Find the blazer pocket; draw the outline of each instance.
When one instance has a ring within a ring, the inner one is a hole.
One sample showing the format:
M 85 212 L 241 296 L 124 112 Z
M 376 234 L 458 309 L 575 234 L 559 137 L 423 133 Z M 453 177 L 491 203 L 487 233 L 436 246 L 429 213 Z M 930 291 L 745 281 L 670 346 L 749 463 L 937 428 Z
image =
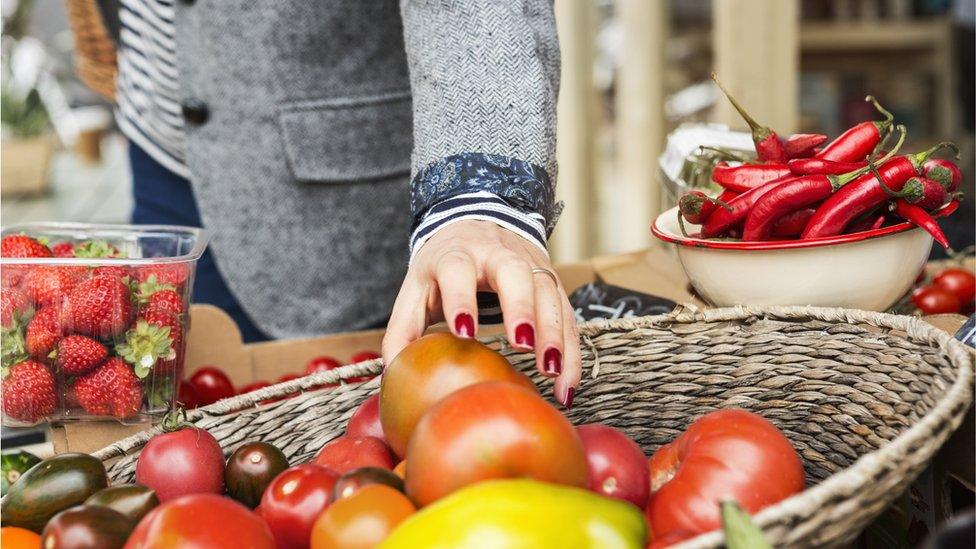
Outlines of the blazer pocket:
M 290 169 L 297 180 L 311 182 L 355 182 L 384 179 L 409 173 L 412 147 L 412 104 L 409 90 L 361 97 L 294 102 L 282 105 L 279 110 L 279 119 L 285 152 Z

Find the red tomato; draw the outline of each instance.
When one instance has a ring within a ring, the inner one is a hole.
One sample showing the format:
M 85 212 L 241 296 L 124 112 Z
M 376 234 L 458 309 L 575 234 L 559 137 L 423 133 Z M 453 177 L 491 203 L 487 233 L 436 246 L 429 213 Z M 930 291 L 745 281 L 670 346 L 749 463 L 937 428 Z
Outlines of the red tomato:
M 373 351 L 366 350 L 358 353 L 352 356 L 349 363 L 355 363 L 382 358 L 380 354 Z
M 379 394 L 370 397 L 363 402 L 356 410 L 350 418 L 347 426 L 346 435 L 355 437 L 364 436 L 370 436 L 378 438 L 385 442 L 385 438 L 379 416 Z
M 178 388 L 177 401 L 184 409 L 193 409 L 199 406 L 199 395 L 197 390 L 193 384 L 185 380 L 180 380 Z
M 263 380 L 259 380 L 243 386 L 238 390 L 238 394 L 244 394 L 261 389 L 272 385 L 268 382 Z
M 172 432 L 156 435 L 145 445 L 138 458 L 135 475 L 136 482 L 155 490 L 159 501 L 164 502 L 184 495 L 206 493 L 224 494 L 224 457 L 217 441 L 208 431 L 193 427 L 189 427 Z
M 321 356 L 313 359 L 306 365 L 305 374 L 308 375 L 319 372 L 328 371 L 338 368 L 343 365 L 339 361 L 331 357 L 325 356 Z
M 181 497 L 162 504 L 151 511 L 142 519 L 126 542 L 125 549 L 177 549 L 186 548 L 237 549 L 242 547 L 242 540 L 246 540 L 246 546 L 250 549 L 275 549 L 274 539 L 267 525 L 260 517 L 232 499 L 212 494 L 199 494 Z
M 212 366 L 204 366 L 198 370 L 192 375 L 190 380 L 196 388 L 200 398 L 200 404 L 205 406 L 222 399 L 231 397 L 235 395 L 234 387 L 230 380 L 224 372 L 217 368 Z
M 407 494 L 420 506 L 426 505 L 460 488 L 484 480 L 506 478 L 528 478 L 541 481 L 586 488 L 588 480 L 587 462 L 583 445 L 574 428 L 562 414 L 531 390 L 506 381 L 482 382 L 454 392 L 432 407 L 417 424 L 407 449 L 406 482 Z
M 605 425 L 589 424 L 577 427 L 577 432 L 584 446 L 589 467 L 589 489 L 602 495 L 631 502 L 642 509 L 646 506 L 649 493 L 649 472 L 646 458 L 638 445 L 621 431 Z
M 697 536 L 701 534 L 682 530 L 676 530 L 678 531 L 673 531 L 663 536 L 651 539 L 646 549 L 662 549 L 674 545 Z
M 740 409 L 727 409 L 710 413 L 697 420 L 673 442 L 660 448 L 650 459 L 651 493 L 646 513 L 654 539 L 662 538 L 676 531 L 703 532 L 719 528 L 721 524 L 719 501 L 733 497 L 751 515 L 804 489 L 804 474 L 801 460 L 789 441 L 777 428 L 760 416 Z
M 276 542 L 278 549 L 302 549 L 308 547 L 313 523 L 328 506 L 333 488 L 339 476 L 335 471 L 315 464 L 303 464 L 285 470 L 274 479 L 265 491 L 260 504 L 260 515 L 268 524 Z
M 397 490 L 384 485 L 371 485 L 363 488 L 354 494 L 331 505 L 314 523 L 311 536 L 311 549 L 369 549 L 375 547 L 388 537 L 397 526 L 417 510 L 407 497 Z
M 959 268 L 947 268 L 938 273 L 933 279 L 933 285 L 953 293 L 962 306 L 971 303 L 976 297 L 976 275 L 965 269 Z
M 282 375 L 277 379 L 275 383 L 282 383 L 293 380 L 303 378 L 302 374 L 288 373 Z
M 389 470 L 393 470 L 394 462 L 389 449 L 382 440 L 371 436 L 357 437 L 345 435 L 328 442 L 319 452 L 311 462 L 331 469 L 341 474 L 362 467 L 377 467 Z
M 443 398 L 459 389 L 485 381 L 504 381 L 514 383 L 535 391 L 535 386 L 529 378 L 512 367 L 504 357 L 474 339 L 457 337 L 449 333 L 436 333 L 424 336 L 408 345 L 391 362 L 384 371 L 380 394 L 380 416 L 386 440 L 397 455 L 403 457 L 411 434 L 416 424 L 427 410 Z
M 961 308 L 961 304 L 955 294 L 940 287 L 934 286 L 925 286 L 914 291 L 912 295 L 912 301 L 923 314 L 928 315 L 950 313 L 958 313 Z

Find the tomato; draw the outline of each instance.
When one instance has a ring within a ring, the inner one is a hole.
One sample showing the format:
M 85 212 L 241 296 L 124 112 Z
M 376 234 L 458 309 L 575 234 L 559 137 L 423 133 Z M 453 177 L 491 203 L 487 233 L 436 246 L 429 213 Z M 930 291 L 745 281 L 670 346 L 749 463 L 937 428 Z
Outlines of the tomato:
M 646 458 L 638 445 L 621 431 L 605 425 L 589 424 L 577 427 L 577 432 L 585 448 L 589 471 L 589 488 L 595 492 L 610 497 L 628 501 L 643 509 L 647 503 L 650 481 Z
M 154 490 L 162 503 L 187 494 L 207 493 L 224 494 L 224 458 L 219 444 L 209 432 L 195 427 L 189 427 L 172 432 L 156 435 L 145 445 L 138 458 L 135 475 L 136 482 Z
M 40 535 L 30 530 L 18 527 L 8 526 L 0 528 L 0 546 L 4 549 L 41 549 L 41 539 Z
M 402 460 L 394 467 L 393 472 L 402 479 L 405 479 L 406 473 L 406 464 L 407 464 L 406 460 Z
M 234 387 L 230 380 L 224 372 L 217 368 L 212 366 L 205 366 L 196 371 L 191 377 L 190 381 L 197 390 L 200 398 L 200 405 L 205 406 L 224 398 L 228 398 L 235 395 Z
M 940 287 L 934 286 L 927 286 L 915 290 L 912 295 L 912 301 L 923 314 L 928 315 L 950 313 L 958 313 L 961 308 L 961 304 L 955 294 Z
M 459 389 L 481 382 L 494 380 L 511 382 L 535 391 L 535 386 L 529 378 L 512 367 L 504 357 L 474 339 L 459 338 L 449 333 L 437 333 L 424 336 L 405 347 L 391 362 L 384 371 L 380 394 L 380 418 L 387 442 L 398 456 L 403 457 L 412 431 L 425 412 L 443 398 Z
M 298 374 L 292 373 L 288 373 L 280 376 L 275 382 L 276 384 L 285 382 L 297 379 L 299 379 L 304 376 Z
M 586 487 L 588 480 L 587 462 L 583 445 L 574 428 L 562 414 L 532 391 L 509 382 L 497 381 L 481 383 L 456 391 L 431 408 L 418 423 L 407 449 L 406 484 L 407 494 L 420 506 L 426 505 L 460 488 L 483 480 L 507 478 L 529 478 L 552 483 Z
M 264 380 L 258 380 L 243 386 L 238 390 L 237 394 L 244 394 L 261 389 L 272 385 L 269 382 Z
M 371 485 L 363 488 L 351 496 L 335 502 L 317 519 L 312 529 L 311 549 L 368 549 L 379 545 L 402 522 L 416 511 L 415 507 L 405 495 L 395 489 L 382 485 Z
M 698 536 L 701 533 L 690 532 L 682 530 L 677 530 L 669 533 L 668 534 L 651 540 L 646 549 L 661 549 L 675 545 L 681 542 Z
M 389 470 L 375 467 L 362 467 L 343 474 L 337 481 L 333 489 L 332 502 L 349 497 L 367 486 L 378 484 L 386 485 L 401 492 L 405 491 L 403 479 Z
M 370 436 L 378 438 L 385 442 L 385 438 L 379 416 L 379 394 L 371 396 L 367 399 L 358 407 L 349 420 L 346 431 L 346 436 Z
M 381 354 L 369 350 L 365 350 L 358 353 L 352 356 L 349 363 L 355 363 L 378 359 L 382 358 Z
M 312 526 L 320 514 L 328 507 L 334 486 L 339 476 L 335 471 L 315 464 L 304 464 L 287 469 L 275 478 L 265 491 L 260 504 L 260 515 L 268 524 L 277 544 L 278 549 L 298 549 L 308 547 Z
M 199 394 L 196 388 L 192 383 L 185 380 L 180 380 L 178 388 L 177 401 L 184 409 L 192 409 L 199 406 L 200 399 Z
M 246 540 L 246 546 L 250 549 L 275 549 L 274 539 L 267 525 L 260 517 L 232 499 L 212 494 L 198 494 L 183 497 L 164 503 L 150 512 L 137 526 L 125 545 L 125 549 L 179 549 L 184 548 L 237 549 L 242 547 L 242 540 Z
M 319 452 L 311 462 L 329 468 L 340 474 L 362 467 L 377 467 L 392 470 L 394 462 L 389 449 L 383 441 L 375 437 L 356 437 L 345 435 L 328 442 Z
M 262 496 L 267 487 L 275 477 L 289 467 L 286 456 L 274 445 L 259 441 L 243 444 L 228 458 L 225 470 L 225 483 L 228 495 L 232 498 L 251 508 L 256 507 L 260 502 Z
M 939 287 L 954 294 L 960 304 L 965 305 L 971 303 L 976 297 L 976 275 L 966 269 L 958 268 L 947 268 L 936 274 L 933 280 L 933 286 Z
M 800 458 L 786 437 L 774 426 L 760 416 L 740 409 L 726 409 L 710 413 L 697 420 L 677 439 L 659 449 L 650 459 L 651 493 L 646 513 L 654 538 L 658 539 L 680 530 L 697 533 L 719 528 L 721 524 L 719 501 L 730 498 L 737 500 L 750 515 L 803 490 L 804 472 Z
M 314 358 L 306 365 L 305 374 L 308 375 L 319 372 L 328 371 L 338 368 L 343 365 L 339 361 L 331 357 L 325 356 L 321 356 Z

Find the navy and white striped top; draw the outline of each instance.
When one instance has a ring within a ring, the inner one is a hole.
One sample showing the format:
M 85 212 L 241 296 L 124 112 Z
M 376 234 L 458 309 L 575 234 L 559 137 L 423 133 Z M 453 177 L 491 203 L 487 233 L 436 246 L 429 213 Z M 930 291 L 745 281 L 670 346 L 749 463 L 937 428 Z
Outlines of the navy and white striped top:
M 175 37 L 174 0 L 120 0 L 120 40 L 118 57 L 117 100 L 116 118 L 122 132 L 163 166 L 184 178 L 192 179 L 185 158 L 184 122 L 181 111 Z M 455 222 L 467 219 L 490 221 L 516 233 L 546 250 L 546 230 L 544 217 L 538 213 L 526 213 L 511 205 L 494 193 L 482 190 L 452 196 L 433 205 L 419 219 L 410 241 L 411 258 L 422 245 L 439 230 Z

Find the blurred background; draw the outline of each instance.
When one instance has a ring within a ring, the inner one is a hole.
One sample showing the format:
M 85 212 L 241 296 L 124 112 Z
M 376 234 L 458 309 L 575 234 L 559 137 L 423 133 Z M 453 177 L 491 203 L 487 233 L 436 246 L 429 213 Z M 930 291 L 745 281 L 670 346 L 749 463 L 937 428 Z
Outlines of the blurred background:
M 962 248 L 974 242 L 973 192 L 974 158 L 974 0 L 555 0 L 564 65 L 559 110 L 559 194 L 567 206 L 551 244 L 554 258 L 561 262 L 651 246 L 649 224 L 655 214 L 670 206 L 674 193 L 659 169 L 659 157 L 668 150 L 668 136 L 685 123 L 713 122 L 741 130 L 745 127 L 708 79 L 714 70 L 755 117 L 780 133 L 817 132 L 834 136 L 861 120 L 878 117 L 863 96 L 873 94 L 909 128 L 909 140 L 903 150 L 913 152 L 948 139 L 960 145 L 967 198 L 962 210 L 943 223 L 955 248 Z M 124 142 L 111 117 L 114 52 L 106 44 L 93 0 L 4 0 L 2 42 L 2 154 L 0 184 L 3 225 L 38 220 L 127 222 L 132 206 Z

